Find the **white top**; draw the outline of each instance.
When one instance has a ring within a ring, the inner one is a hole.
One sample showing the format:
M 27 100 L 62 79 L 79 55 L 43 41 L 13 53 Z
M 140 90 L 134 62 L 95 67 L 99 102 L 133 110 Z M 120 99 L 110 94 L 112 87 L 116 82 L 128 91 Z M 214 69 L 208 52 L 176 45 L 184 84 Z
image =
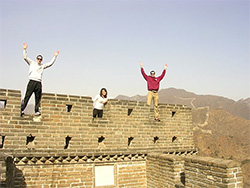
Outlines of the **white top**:
M 25 49 L 23 51 L 23 56 L 25 61 L 28 63 L 29 67 L 29 79 L 32 80 L 38 81 L 40 82 L 42 81 L 42 77 L 43 71 L 44 69 L 48 68 L 53 65 L 56 59 L 55 55 L 49 63 L 39 65 L 38 63 L 32 60 L 27 57 L 27 53 Z
M 109 100 L 107 98 L 103 98 L 99 95 L 95 95 L 97 96 L 93 99 L 94 104 L 93 102 L 93 106 L 95 109 L 102 110 L 104 106 L 104 104 Z

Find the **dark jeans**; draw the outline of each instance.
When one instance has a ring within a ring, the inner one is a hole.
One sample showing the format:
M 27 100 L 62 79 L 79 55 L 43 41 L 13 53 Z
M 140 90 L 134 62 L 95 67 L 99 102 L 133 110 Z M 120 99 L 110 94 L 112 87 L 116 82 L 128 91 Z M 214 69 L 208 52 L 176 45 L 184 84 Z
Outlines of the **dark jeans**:
M 102 118 L 103 114 L 103 110 L 93 109 L 93 118 L 99 117 L 97 118 Z
M 21 109 L 23 112 L 26 107 L 30 98 L 33 93 L 35 94 L 35 112 L 39 112 L 41 98 L 42 96 L 42 86 L 41 82 L 36 81 L 32 80 L 30 80 L 27 86 L 25 97 L 21 106 Z

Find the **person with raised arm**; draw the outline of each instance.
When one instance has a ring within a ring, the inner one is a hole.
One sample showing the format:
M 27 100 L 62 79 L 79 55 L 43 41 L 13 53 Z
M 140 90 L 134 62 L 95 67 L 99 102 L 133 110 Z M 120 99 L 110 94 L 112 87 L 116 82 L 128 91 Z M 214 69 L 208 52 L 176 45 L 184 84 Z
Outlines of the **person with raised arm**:
M 55 62 L 58 55 L 59 55 L 59 51 L 54 52 L 54 56 L 50 62 L 42 65 L 43 57 L 42 55 L 38 55 L 36 58 L 36 61 L 34 61 L 27 57 L 27 50 L 28 46 L 25 42 L 23 45 L 23 55 L 24 59 L 27 63 L 29 66 L 29 81 L 26 89 L 26 93 L 21 105 L 21 118 L 24 114 L 24 111 L 32 94 L 34 93 L 35 95 L 35 115 L 41 115 L 40 108 L 40 103 L 42 95 L 42 77 L 44 69 L 51 67 Z
M 150 106 L 153 99 L 154 111 L 154 117 L 156 121 L 160 121 L 159 114 L 158 103 L 159 99 L 158 92 L 160 84 L 160 82 L 164 77 L 166 72 L 167 66 L 167 64 L 164 65 L 164 69 L 161 75 L 158 77 L 155 76 L 155 71 L 152 70 L 150 73 L 150 75 L 147 75 L 144 70 L 142 62 L 140 62 L 141 72 L 142 75 L 147 82 L 147 87 L 148 91 L 147 98 L 147 104 Z

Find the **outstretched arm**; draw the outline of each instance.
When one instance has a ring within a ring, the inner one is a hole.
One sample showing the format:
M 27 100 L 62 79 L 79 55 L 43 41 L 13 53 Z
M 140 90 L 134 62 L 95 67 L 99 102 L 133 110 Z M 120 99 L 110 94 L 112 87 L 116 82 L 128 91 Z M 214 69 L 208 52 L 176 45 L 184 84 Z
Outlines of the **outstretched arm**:
M 26 43 L 23 43 L 23 56 L 25 61 L 30 65 L 32 61 L 32 60 L 27 57 L 27 53 L 26 48 L 27 50 L 28 46 Z
M 93 102 L 97 101 L 98 97 L 98 95 L 96 95 L 93 99 L 92 97 Z
M 44 64 L 44 69 L 51 67 L 55 62 L 58 55 L 59 55 L 59 51 L 56 51 L 54 54 L 54 56 L 50 62 L 46 64 Z
M 164 77 L 166 72 L 167 66 L 167 64 L 165 64 L 164 67 L 164 69 L 162 73 L 159 77 L 159 80 L 162 80 Z
M 108 102 L 108 99 L 106 99 L 108 98 L 104 99 L 103 103 L 105 106 Z
M 142 62 L 139 62 L 141 68 L 141 72 L 145 80 L 147 80 L 148 77 L 144 71 Z

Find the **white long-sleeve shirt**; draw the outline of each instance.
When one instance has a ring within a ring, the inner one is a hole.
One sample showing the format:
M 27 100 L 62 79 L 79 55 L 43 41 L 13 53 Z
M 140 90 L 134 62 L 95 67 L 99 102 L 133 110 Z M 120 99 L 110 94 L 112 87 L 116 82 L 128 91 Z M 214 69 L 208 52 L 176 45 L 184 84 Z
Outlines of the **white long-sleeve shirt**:
M 93 106 L 95 109 L 102 110 L 104 106 L 104 104 L 109 100 L 107 98 L 103 98 L 99 95 L 95 95 L 97 96 L 93 99 L 94 104 L 93 102 Z
M 32 60 L 27 57 L 27 53 L 25 49 L 23 51 L 23 56 L 25 61 L 28 63 L 29 67 L 29 80 L 33 80 L 41 82 L 42 80 L 43 70 L 52 66 L 54 63 L 56 59 L 56 57 L 55 55 L 49 63 L 39 65 L 38 63 Z

